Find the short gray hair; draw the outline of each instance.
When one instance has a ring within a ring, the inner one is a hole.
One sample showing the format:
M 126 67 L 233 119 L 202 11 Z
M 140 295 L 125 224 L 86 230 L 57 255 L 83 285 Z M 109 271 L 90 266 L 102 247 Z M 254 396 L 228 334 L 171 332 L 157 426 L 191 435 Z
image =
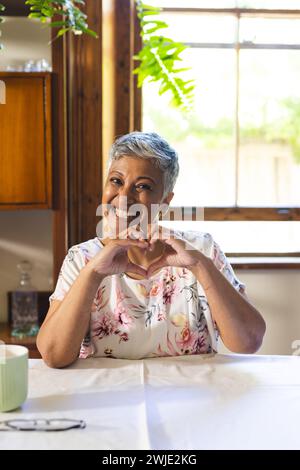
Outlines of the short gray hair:
M 162 172 L 164 176 L 164 196 L 173 190 L 179 172 L 178 153 L 169 145 L 167 141 L 156 133 L 152 132 L 141 132 L 135 131 L 122 136 L 116 139 L 111 148 L 109 156 L 108 169 L 114 160 L 115 161 L 125 156 L 132 156 L 145 159 L 151 159 L 154 165 L 158 167 Z

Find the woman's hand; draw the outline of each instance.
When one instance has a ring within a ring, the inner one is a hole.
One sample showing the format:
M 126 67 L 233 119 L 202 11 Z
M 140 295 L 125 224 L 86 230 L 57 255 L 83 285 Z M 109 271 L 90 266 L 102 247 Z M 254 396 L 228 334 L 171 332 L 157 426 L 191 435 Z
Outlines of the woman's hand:
M 183 267 L 192 270 L 198 266 L 202 261 L 206 259 L 205 255 L 196 249 L 186 241 L 175 237 L 177 233 L 169 229 L 159 226 L 158 232 L 154 234 L 150 241 L 150 246 L 154 244 L 158 238 L 160 240 L 165 244 L 165 250 L 163 256 L 149 267 L 147 273 L 149 278 L 153 273 L 161 268 L 166 266 Z
M 149 245 L 146 241 L 141 240 L 123 239 L 117 239 L 115 240 L 110 240 L 106 246 L 93 258 L 90 261 L 87 265 L 88 269 L 92 269 L 97 274 L 103 277 L 115 274 L 119 274 L 125 272 L 135 273 L 147 277 L 147 271 L 141 267 L 129 261 L 127 254 L 128 248 L 135 246 L 145 250 Z

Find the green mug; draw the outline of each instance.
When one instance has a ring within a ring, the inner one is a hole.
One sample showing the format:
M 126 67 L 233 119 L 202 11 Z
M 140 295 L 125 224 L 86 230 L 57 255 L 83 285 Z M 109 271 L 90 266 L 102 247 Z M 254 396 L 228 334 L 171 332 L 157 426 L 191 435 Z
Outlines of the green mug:
M 28 391 L 28 349 L 22 346 L 0 344 L 0 412 L 4 412 L 13 410 L 19 407 L 26 400 Z

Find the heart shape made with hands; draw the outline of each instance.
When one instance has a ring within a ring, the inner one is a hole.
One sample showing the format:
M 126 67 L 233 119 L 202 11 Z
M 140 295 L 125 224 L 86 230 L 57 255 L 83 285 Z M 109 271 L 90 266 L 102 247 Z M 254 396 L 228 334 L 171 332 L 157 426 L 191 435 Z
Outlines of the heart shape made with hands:
M 164 243 L 163 248 L 163 250 L 161 254 L 152 260 L 152 262 L 146 267 L 135 262 L 135 260 L 130 257 L 129 252 L 127 252 L 127 257 L 131 265 L 139 267 L 145 270 L 146 272 L 146 276 L 144 277 L 148 278 L 149 276 L 148 277 L 149 270 L 154 271 L 152 272 L 156 271 L 155 266 L 157 266 L 159 262 L 160 263 L 161 263 L 164 257 L 166 249 L 166 245 Z M 143 277 L 139 277 L 140 280 Z M 147 249 L 148 248 L 144 249 L 147 250 Z
M 191 246 L 189 250 L 186 250 L 186 241 L 176 235 L 176 233 L 168 229 L 166 230 L 162 227 L 160 227 L 158 232 L 149 242 L 150 246 L 154 244 L 159 239 L 163 244 L 163 252 L 155 259 L 152 262 L 147 268 L 146 272 L 147 278 L 151 277 L 155 273 L 163 267 L 168 266 L 188 268 L 189 266 L 193 266 L 198 262 L 201 255 Z M 135 261 L 128 258 L 132 264 L 136 264 Z M 143 266 L 137 265 L 144 269 L 146 268 Z

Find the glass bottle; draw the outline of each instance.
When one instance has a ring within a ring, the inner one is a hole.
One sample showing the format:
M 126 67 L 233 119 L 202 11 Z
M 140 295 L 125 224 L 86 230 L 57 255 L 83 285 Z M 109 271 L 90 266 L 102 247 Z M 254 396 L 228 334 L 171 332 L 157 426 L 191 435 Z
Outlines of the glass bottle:
M 18 337 L 20 338 L 28 336 L 35 336 L 38 332 L 39 329 L 38 324 L 38 301 L 37 290 L 32 286 L 30 273 L 32 266 L 29 261 L 23 261 L 16 265 L 20 274 L 19 285 L 12 293 L 12 336 Z

